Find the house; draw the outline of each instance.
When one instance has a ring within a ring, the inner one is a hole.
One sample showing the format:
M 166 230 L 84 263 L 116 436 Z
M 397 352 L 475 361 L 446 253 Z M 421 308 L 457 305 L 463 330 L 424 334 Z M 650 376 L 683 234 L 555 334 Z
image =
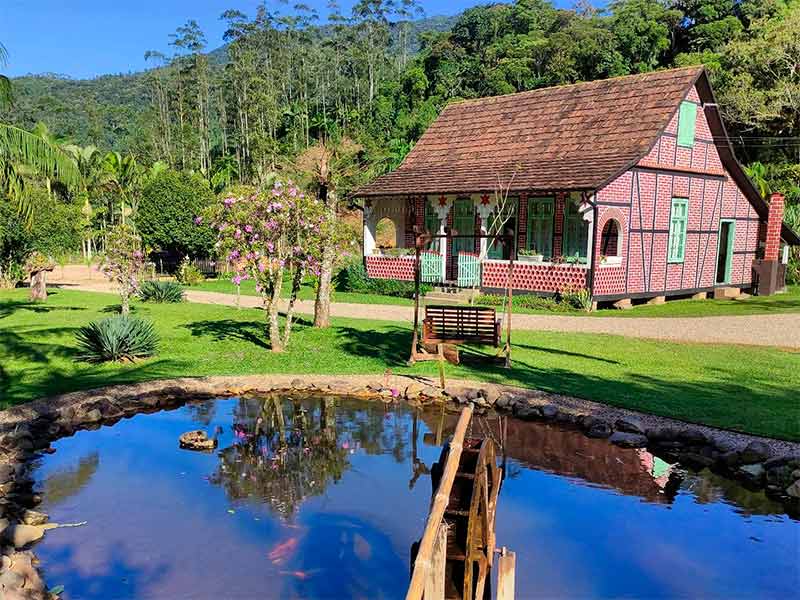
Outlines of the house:
M 414 280 L 415 261 L 410 250 L 419 231 L 459 236 L 434 239 L 421 257 L 423 281 L 498 291 L 506 287 L 509 259 L 515 259 L 511 286 L 518 292 L 553 294 L 567 287 L 589 289 L 595 302 L 674 296 L 749 289 L 768 295 L 784 287 L 786 255 L 780 246 L 800 244 L 799 236 L 783 223 L 783 197 L 774 193 L 767 204 L 736 160 L 704 68 L 690 67 L 453 103 L 445 108 L 397 170 L 378 178 L 355 193 L 364 203 L 364 260 L 369 277 Z M 376 248 L 377 223 L 384 220 L 395 227 L 395 249 Z M 514 238 L 514 244 L 463 236 L 488 232 Z

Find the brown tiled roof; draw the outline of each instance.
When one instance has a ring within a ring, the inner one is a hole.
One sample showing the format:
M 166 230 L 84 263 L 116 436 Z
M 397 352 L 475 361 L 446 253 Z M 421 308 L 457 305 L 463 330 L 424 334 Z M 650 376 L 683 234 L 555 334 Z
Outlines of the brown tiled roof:
M 535 90 L 502 96 L 454 103 L 447 106 L 397 170 L 381 177 L 359 190 L 355 196 L 373 196 L 433 193 L 463 193 L 495 190 L 499 184 L 514 190 L 542 191 L 596 189 L 646 155 L 659 134 L 666 126 L 683 98 L 702 72 L 702 67 L 692 67 Z

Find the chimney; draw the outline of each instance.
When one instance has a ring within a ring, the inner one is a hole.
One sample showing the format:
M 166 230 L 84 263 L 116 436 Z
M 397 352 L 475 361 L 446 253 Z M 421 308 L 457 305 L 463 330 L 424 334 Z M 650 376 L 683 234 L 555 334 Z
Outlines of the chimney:
M 764 255 L 764 261 L 778 261 L 780 248 L 781 232 L 784 210 L 784 195 L 779 193 L 773 193 L 770 197 L 769 207 L 766 231 L 766 237 Z

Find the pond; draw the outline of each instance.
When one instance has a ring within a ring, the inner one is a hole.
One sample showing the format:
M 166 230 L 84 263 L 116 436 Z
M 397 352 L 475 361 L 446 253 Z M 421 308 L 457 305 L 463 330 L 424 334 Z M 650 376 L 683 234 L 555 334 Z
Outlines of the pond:
M 40 459 L 35 475 L 44 495 L 43 509 L 54 522 L 85 525 L 52 530 L 36 548 L 49 586 L 64 586 L 66 599 L 150 598 L 403 598 L 408 584 L 410 546 L 422 535 L 431 495 L 429 471 L 457 418 L 436 408 L 420 411 L 403 404 L 325 399 L 295 401 L 273 398 L 220 400 L 189 405 L 173 411 L 139 416 L 96 431 L 84 431 L 55 443 L 56 453 Z M 797 593 L 799 582 L 800 523 L 783 514 L 779 504 L 707 471 L 687 473 L 642 450 L 623 449 L 556 425 L 510 420 L 505 426 L 506 472 L 497 514 L 497 541 L 517 552 L 517 597 L 788 597 Z M 178 448 L 179 434 L 199 428 L 218 438 L 218 450 L 203 454 Z M 501 438 L 498 418 L 474 420 L 471 435 Z

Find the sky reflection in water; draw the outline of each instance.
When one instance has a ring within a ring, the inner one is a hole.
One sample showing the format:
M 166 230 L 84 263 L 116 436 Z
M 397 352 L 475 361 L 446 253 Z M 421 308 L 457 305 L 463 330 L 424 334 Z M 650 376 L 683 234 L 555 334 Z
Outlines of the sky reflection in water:
M 410 545 L 422 534 L 431 492 L 427 469 L 438 459 L 437 430 L 445 437 L 455 424 L 455 416 L 442 420 L 435 410 L 415 417 L 408 407 L 359 402 L 222 400 L 123 421 L 111 428 L 81 433 L 56 443 L 57 453 L 44 458 L 36 474 L 45 495 L 44 509 L 56 523 L 88 521 L 85 527 L 51 531 L 37 548 L 49 586 L 64 585 L 69 599 L 150 598 L 403 598 L 408 581 Z M 800 587 L 800 524 L 781 514 L 781 506 L 711 473 L 680 475 L 643 450 L 625 450 L 552 425 L 508 422 L 508 477 L 501 492 L 497 525 L 497 543 L 517 551 L 517 597 L 790 597 Z M 207 455 L 178 449 L 177 437 L 195 427 L 219 433 L 219 451 Z M 500 436 L 497 420 L 474 425 L 473 434 Z

